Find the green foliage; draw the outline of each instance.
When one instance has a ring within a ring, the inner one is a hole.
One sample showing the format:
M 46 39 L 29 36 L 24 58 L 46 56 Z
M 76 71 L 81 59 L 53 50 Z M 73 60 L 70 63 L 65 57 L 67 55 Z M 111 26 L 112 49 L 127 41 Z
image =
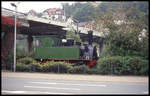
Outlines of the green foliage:
M 42 72 L 53 72 L 57 73 L 58 71 L 58 65 L 59 67 L 59 72 L 62 73 L 67 73 L 69 68 L 71 68 L 71 65 L 67 63 L 63 62 L 58 62 L 50 61 L 48 62 L 47 62 L 43 64 L 42 65 Z
M 31 66 L 29 65 L 24 64 L 20 63 L 17 63 L 16 66 L 16 71 L 26 72 L 30 72 L 31 70 Z
M 76 10 L 74 13 L 73 17 L 80 21 L 80 22 L 91 21 L 94 16 L 94 10 L 95 10 L 93 6 L 89 3 L 85 4 L 82 6 L 82 8 Z
M 28 72 L 53 72 L 57 73 L 58 71 L 58 64 L 59 66 L 59 72 L 62 73 L 67 73 L 68 72 L 68 68 L 69 70 L 72 66 L 69 64 L 64 62 L 60 62 L 48 61 L 44 63 L 41 64 L 33 59 L 28 57 L 24 57 L 26 58 L 22 58 L 18 60 L 17 65 L 16 67 L 17 71 L 21 71 L 25 72 L 23 71 Z
M 79 34 L 74 34 L 76 33 L 72 31 L 74 30 L 69 30 L 71 31 L 67 31 L 66 36 L 66 38 L 72 38 L 77 42 L 81 42 L 81 39 Z
M 100 10 L 101 11 L 105 13 L 109 10 L 108 9 L 112 8 L 113 9 L 117 8 L 120 4 L 120 2 L 103 2 L 98 6 Z
M 148 64 L 148 60 L 146 60 L 140 57 L 135 56 L 133 57 L 128 57 L 124 58 L 125 60 L 126 61 L 124 66 L 128 66 L 127 65 L 131 68 L 130 70 L 131 74 L 138 75 L 148 75 L 148 69 L 149 71 L 148 67 L 149 65 Z
M 67 17 L 71 17 L 72 16 L 78 20 L 82 22 L 87 21 L 91 21 L 93 17 L 94 19 L 96 15 L 99 17 L 103 17 L 100 15 L 100 16 L 98 15 L 100 13 L 105 13 L 103 14 L 107 13 L 110 9 L 111 11 L 112 9 L 113 13 L 118 9 L 118 7 L 122 6 L 123 10 L 123 11 L 127 13 L 127 17 L 134 19 L 132 18 L 137 17 L 138 17 L 138 19 L 143 16 L 143 17 L 147 17 L 141 22 L 146 22 L 147 25 L 148 23 L 148 19 L 147 21 L 148 15 L 148 2 L 144 2 L 145 1 L 141 2 L 103 2 L 97 7 L 92 6 L 92 4 L 90 3 L 75 3 L 71 5 L 67 4 L 69 3 L 64 3 L 63 5 L 63 9 L 65 9 L 65 14 L 66 12 Z M 97 15 L 94 13 L 98 13 Z M 132 10 L 131 8 L 132 6 Z
M 86 65 L 86 67 L 83 65 L 78 66 L 74 66 L 74 67 L 69 64 L 65 62 L 60 62 L 48 61 L 44 63 L 41 64 L 33 59 L 28 57 L 19 59 L 17 63 L 16 69 L 17 71 L 26 72 L 45 72 L 64 73 L 81 74 L 106 74 L 123 75 L 148 75 L 149 67 L 148 62 L 149 61 L 145 59 L 140 57 L 134 56 L 116 56 L 110 57 L 112 56 L 108 56 L 103 58 L 102 58 L 98 60 L 97 68 L 88 68 Z M 59 71 L 58 69 L 59 67 Z
M 80 65 L 72 67 L 68 70 L 68 73 L 75 74 L 99 74 L 99 73 L 96 68 L 90 68 L 86 66 L 86 67 L 83 65 Z
M 14 57 L 13 52 L 9 52 L 11 53 L 9 55 L 4 58 L 6 59 L 2 59 L 2 68 L 6 69 L 7 70 L 11 70 L 13 65 L 13 55 Z
M 108 74 L 123 75 L 148 75 L 148 60 L 146 60 L 140 57 L 134 56 L 130 57 L 132 56 L 124 56 L 126 57 L 118 56 L 115 56 L 111 57 L 107 57 L 99 59 L 97 67 L 98 72 L 102 74 Z
M 37 16 L 40 17 L 42 16 L 42 13 L 36 13 Z
M 26 58 L 22 58 L 17 61 L 19 63 L 25 64 L 28 65 L 32 63 L 32 62 L 36 62 L 33 58 L 29 57 L 24 57 Z
M 85 65 L 81 65 L 79 66 L 75 66 L 69 69 L 68 72 L 74 74 L 82 74 L 87 70 L 87 66 L 86 68 L 85 70 L 85 67 L 83 66 Z
M 35 64 L 38 64 L 33 58 L 29 57 L 25 57 L 23 58 L 22 58 L 18 60 L 17 59 L 16 69 L 17 71 L 21 71 L 24 72 L 25 71 L 26 72 L 33 71 L 33 67 L 35 66 L 39 66 Z M 38 69 L 38 68 L 37 67 L 37 69 Z
M 73 17 L 81 22 L 89 21 L 93 19 L 92 18 L 94 17 L 94 11 L 92 10 L 95 10 L 91 3 L 87 3 L 83 4 L 81 3 L 77 3 L 70 5 L 66 3 L 62 5 L 64 5 L 65 12 L 68 18 L 69 17 Z
M 86 70 L 86 74 L 100 74 L 96 68 L 87 68 Z
M 109 48 L 109 52 L 110 51 L 112 56 L 117 56 L 115 55 L 123 56 L 131 54 L 131 55 L 135 53 L 133 52 L 135 51 L 139 51 L 140 49 L 139 43 L 138 36 L 135 35 L 135 34 L 128 32 L 111 32 L 106 38 L 106 46 L 110 47 Z M 132 51 L 132 54 L 131 53 Z
M 97 22 L 99 20 L 104 20 L 105 23 L 103 23 L 103 28 L 108 28 L 109 30 L 109 34 L 105 35 L 105 47 L 102 51 L 101 57 L 109 55 L 110 56 L 140 56 L 148 60 L 148 52 L 149 54 L 148 45 L 148 31 L 147 29 L 146 36 L 141 40 L 139 40 L 139 36 L 141 33 L 141 32 L 143 29 L 148 27 L 148 22 L 147 24 L 148 18 L 147 19 L 148 14 L 147 10 L 148 10 L 147 2 L 112 2 L 114 3 L 104 2 L 106 3 L 101 3 L 99 6 L 99 8 L 103 9 L 101 11 L 97 13 L 97 17 L 95 18 L 95 22 Z M 114 20 L 119 20 L 120 18 L 121 17 L 114 15 L 117 14 L 125 14 L 125 18 L 123 20 L 128 23 L 123 23 L 125 24 L 118 25 L 114 23 Z M 105 9 L 103 8 L 107 6 L 109 8 Z M 101 16 L 99 15 L 100 13 L 101 15 Z M 129 22 L 131 24 L 128 24 Z M 145 7 L 142 7 L 143 6 Z M 115 9 L 112 9 L 113 8 Z M 123 12 L 125 13 L 122 13 Z
M 42 64 L 38 63 L 40 62 L 34 61 L 30 64 L 31 66 L 31 71 L 36 72 L 42 72 Z

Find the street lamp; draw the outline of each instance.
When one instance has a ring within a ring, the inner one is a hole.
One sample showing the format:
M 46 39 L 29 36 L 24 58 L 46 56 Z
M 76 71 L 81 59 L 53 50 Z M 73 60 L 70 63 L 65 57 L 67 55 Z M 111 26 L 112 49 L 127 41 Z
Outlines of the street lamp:
M 15 20 L 14 33 L 14 67 L 13 65 L 14 69 L 14 73 L 16 70 L 16 29 L 17 31 L 16 22 L 16 17 L 17 13 L 16 15 L 17 10 L 17 6 L 13 3 L 10 4 L 14 7 L 15 7 Z

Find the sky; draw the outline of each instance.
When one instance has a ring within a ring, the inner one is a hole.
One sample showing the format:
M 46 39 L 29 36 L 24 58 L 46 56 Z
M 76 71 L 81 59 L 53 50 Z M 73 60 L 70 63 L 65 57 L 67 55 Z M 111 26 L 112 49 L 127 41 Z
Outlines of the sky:
M 16 9 L 12 6 L 11 5 L 10 3 L 15 3 L 16 5 L 18 4 L 18 5 L 17 11 L 19 12 L 26 13 L 30 11 L 32 9 L 36 11 L 37 12 L 42 12 L 47 9 L 50 8 L 62 8 L 61 3 L 67 3 L 72 4 L 76 2 L 72 1 L 54 1 L 56 2 L 52 1 L 46 1 L 40 2 L 42 1 L 39 2 L 35 1 L 37 2 L 34 1 L 30 2 L 32 1 L 25 2 L 27 1 L 22 1 L 21 0 L 19 4 L 17 3 L 20 1 L 18 1 L 16 2 L 6 1 L 2 1 L 1 4 L 2 7 L 5 8 L 13 10 L 14 10 Z

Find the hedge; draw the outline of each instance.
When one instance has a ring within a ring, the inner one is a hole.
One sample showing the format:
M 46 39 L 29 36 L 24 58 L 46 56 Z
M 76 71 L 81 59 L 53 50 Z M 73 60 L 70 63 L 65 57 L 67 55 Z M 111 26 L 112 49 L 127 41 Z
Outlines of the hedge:
M 69 64 L 65 62 L 58 62 L 50 61 L 48 62 L 47 62 L 43 64 L 42 64 L 41 68 L 42 66 L 41 70 L 42 68 L 42 72 L 53 72 L 57 73 L 58 72 L 63 73 L 67 73 L 68 71 L 72 66 Z M 59 67 L 59 71 L 58 69 Z
M 80 66 L 75 66 L 70 68 L 68 71 L 69 73 L 78 74 L 82 74 L 86 72 L 87 69 L 88 68 L 83 65 L 78 65 Z
M 86 65 L 86 67 L 83 65 L 78 66 L 74 66 L 74 67 L 69 64 L 65 62 L 60 62 L 48 61 L 44 63 L 41 64 L 33 59 L 29 57 L 24 57 L 26 58 L 22 58 L 17 61 L 17 68 L 16 66 L 17 71 L 26 72 L 50 72 L 59 73 L 57 72 L 61 73 L 65 73 L 80 74 L 97 74 L 97 70 L 93 68 L 92 69 L 87 67 Z M 59 71 L 58 69 L 59 67 Z
M 98 60 L 97 69 L 98 72 L 102 74 L 107 74 L 122 75 L 148 75 L 148 60 L 146 60 L 140 57 L 134 56 L 130 57 L 132 56 L 124 56 L 126 57 L 118 56 L 115 56 L 111 57 L 105 57 Z
M 28 57 L 24 57 L 26 58 L 22 58 L 18 60 L 17 59 L 16 69 L 17 71 L 21 71 L 23 72 L 26 71 L 24 72 L 38 71 L 40 70 L 40 65 L 37 61 L 32 58 Z
M 105 57 L 98 60 L 98 64 L 97 64 L 96 68 L 90 68 L 83 66 L 85 65 L 76 66 L 72 66 L 69 64 L 65 62 L 60 62 L 48 61 L 45 63 L 41 64 L 33 59 L 28 57 L 20 59 L 17 61 L 17 65 L 16 67 L 17 71 L 34 72 L 46 72 L 63 73 L 80 74 L 105 74 L 122 75 L 148 75 L 149 66 L 148 64 L 148 60 L 146 60 L 140 57 L 130 56 L 124 56 L 126 57 L 118 56 L 115 56 L 111 57 Z M 58 69 L 59 67 L 59 71 Z
M 40 64 L 40 63 L 33 59 L 29 57 L 24 57 L 26 58 L 22 58 L 17 61 L 16 70 L 18 71 L 33 72 L 56 72 L 54 73 L 58 72 L 58 66 L 59 68 L 59 72 L 62 73 L 66 73 L 68 72 L 68 68 L 69 70 L 71 66 L 72 67 L 71 65 L 65 62 L 60 62 L 48 61 L 45 63 Z

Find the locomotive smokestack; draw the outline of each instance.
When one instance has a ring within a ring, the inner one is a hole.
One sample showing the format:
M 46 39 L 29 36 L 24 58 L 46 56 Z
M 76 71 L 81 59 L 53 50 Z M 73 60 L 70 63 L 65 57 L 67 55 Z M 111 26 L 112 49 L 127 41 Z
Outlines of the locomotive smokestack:
M 92 45 L 93 39 L 93 31 L 91 30 L 89 31 L 88 32 L 88 39 L 89 45 Z

